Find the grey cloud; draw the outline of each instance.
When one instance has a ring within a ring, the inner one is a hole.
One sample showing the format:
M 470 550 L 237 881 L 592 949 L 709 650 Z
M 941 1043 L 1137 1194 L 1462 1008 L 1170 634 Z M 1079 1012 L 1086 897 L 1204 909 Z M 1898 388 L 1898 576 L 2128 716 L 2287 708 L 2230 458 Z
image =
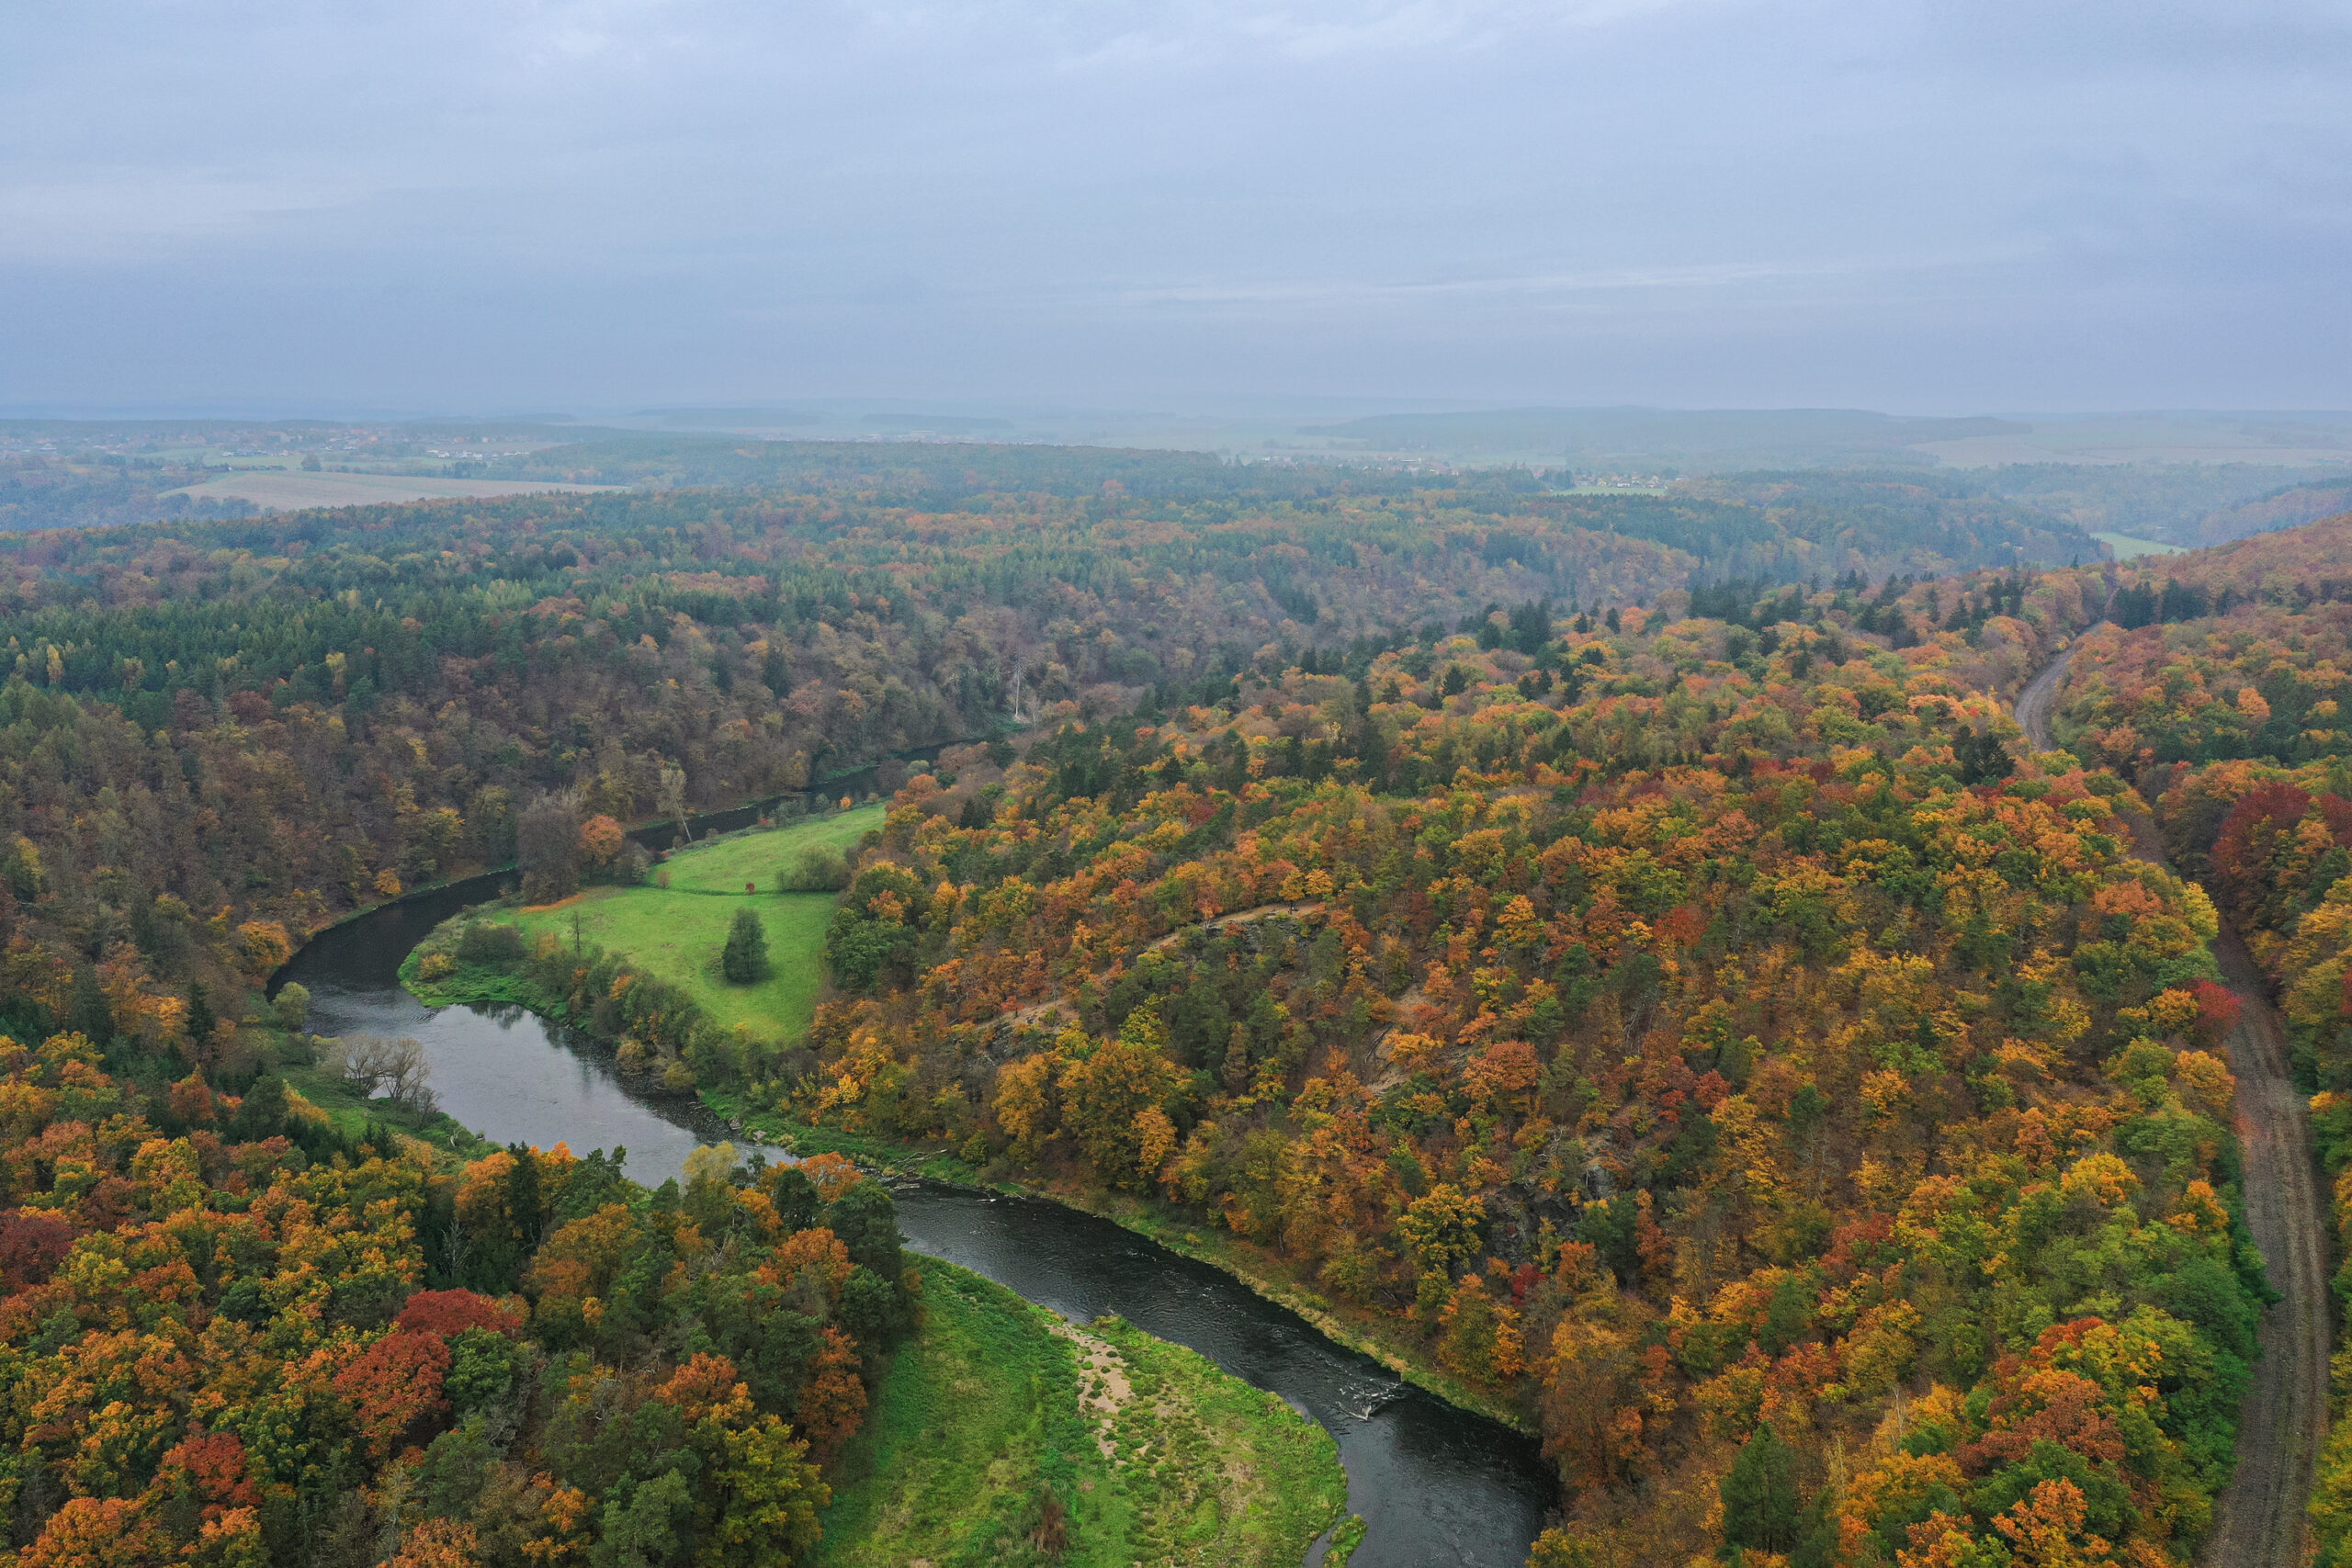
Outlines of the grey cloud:
M 1155 397 L 1279 389 L 1547 401 L 1864 402 L 1932 410 L 2179 402 L 2347 403 L 2352 325 L 2337 297 L 2352 254 L 2352 110 L 2340 88 L 2352 28 L 2341 6 L 1822 0 L 1215 0 L 754 5 L 739 0 L 445 0 L 356 5 L 26 4 L 0 15 L 0 400 L 396 397 L 432 407 L 864 393 Z

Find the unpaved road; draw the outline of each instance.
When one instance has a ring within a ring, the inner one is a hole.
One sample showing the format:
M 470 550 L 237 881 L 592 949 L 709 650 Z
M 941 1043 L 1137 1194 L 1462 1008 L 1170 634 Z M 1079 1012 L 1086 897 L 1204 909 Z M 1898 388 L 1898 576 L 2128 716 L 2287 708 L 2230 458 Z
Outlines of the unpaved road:
M 2263 1353 L 2241 1409 L 2235 1476 L 2217 1499 L 2215 1521 L 2199 1555 L 2207 1568 L 2300 1568 L 2306 1556 L 2305 1511 L 2328 1416 L 2330 1325 L 2326 1219 L 2311 1150 L 2305 1101 L 2291 1081 L 2283 1027 L 2260 973 L 2235 932 L 2225 922 L 2215 948 L 2224 980 L 2241 1004 L 2240 1021 L 2228 1043 L 2237 1084 L 2237 1129 L 2244 1146 L 2246 1220 L 2282 1300 L 2267 1311 L 2259 1337 Z M 2062 653 L 2034 677 L 2016 700 L 2015 715 L 2036 750 L 2052 750 L 2050 715 L 2070 656 Z M 2164 845 L 2145 816 L 2131 812 L 2136 852 L 2163 863 Z
M 2026 733 L 2030 744 L 2039 751 L 2057 749 L 2050 729 L 2050 719 L 2056 694 L 2071 658 L 2071 650 L 2059 653 L 2034 676 L 2019 694 L 2014 705 L 2015 716 Z

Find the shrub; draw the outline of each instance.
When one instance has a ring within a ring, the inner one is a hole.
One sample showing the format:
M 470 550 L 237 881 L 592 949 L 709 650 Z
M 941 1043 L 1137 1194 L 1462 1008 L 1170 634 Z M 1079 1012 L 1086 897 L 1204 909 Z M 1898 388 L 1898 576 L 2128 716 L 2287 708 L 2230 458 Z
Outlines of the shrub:
M 514 926 L 488 922 L 475 922 L 464 927 L 457 943 L 456 955 L 461 963 L 471 965 L 492 966 L 518 962 L 524 957 L 526 950 L 522 931 Z
M 827 845 L 812 844 L 803 848 L 781 880 L 781 886 L 789 891 L 814 892 L 838 892 L 849 885 L 850 874 L 844 858 L 838 850 Z

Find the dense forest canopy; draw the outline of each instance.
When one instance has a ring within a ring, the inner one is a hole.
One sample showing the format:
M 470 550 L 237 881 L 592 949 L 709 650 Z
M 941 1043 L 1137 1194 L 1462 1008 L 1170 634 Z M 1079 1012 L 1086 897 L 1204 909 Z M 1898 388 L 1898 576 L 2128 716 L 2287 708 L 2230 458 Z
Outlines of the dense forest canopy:
M 956 742 L 852 857 L 824 943 L 832 991 L 805 1040 L 720 1031 L 628 962 L 473 927 L 449 953 L 714 1089 L 847 1135 L 930 1147 L 1080 1201 L 1156 1203 L 1543 1435 L 1566 1490 L 1546 1563 L 1678 1562 L 1721 1549 L 1824 1564 L 2181 1561 L 2211 1518 L 2267 1285 L 2244 1233 L 2214 898 L 2132 850 L 2140 798 L 2288 990 L 2324 1130 L 2352 1079 L 2345 1032 L 2352 802 L 2329 691 L 2347 664 L 2329 525 L 2143 568 L 2025 569 L 2033 518 L 1906 475 L 1735 478 L 1712 495 L 1569 497 L 1510 479 L 1223 496 L 1044 475 L 1019 491 L 916 464 L 797 491 L 676 489 L 18 536 L 0 542 L 0 903 L 8 1344 L 15 1543 L 40 1563 L 163 1529 L 196 1561 L 355 1561 L 394 1473 L 485 1562 L 644 1539 L 650 1562 L 753 1538 L 800 1551 L 825 1457 L 915 1310 L 867 1189 L 757 1172 L 648 1195 L 567 1152 L 514 1150 L 460 1169 L 391 1134 L 338 1132 L 277 1083 L 254 990 L 308 930 L 426 881 L 509 863 L 550 821 L 565 844 L 673 811 L 775 796 L 898 750 Z M 2063 645 L 2079 640 L 2050 757 L 2028 755 L 2003 701 Z M 653 1435 L 622 1457 L 586 1434 L 616 1415 Z
M 683 768 L 689 807 L 766 797 L 892 751 L 982 735 L 1001 720 L 1015 677 L 1035 700 L 1123 707 L 1147 688 L 1223 693 L 1242 670 L 1389 644 L 1509 602 L 1600 607 L 1661 600 L 1710 577 L 1783 577 L 1790 563 L 1849 574 L 1892 560 L 1951 558 L 1941 525 L 1896 513 L 1876 535 L 1813 538 L 1744 507 L 1734 528 L 1696 502 L 1528 496 L 1503 517 L 1485 491 L 1410 488 L 1395 494 L 1263 502 L 995 494 L 935 513 L 839 495 L 685 491 L 367 508 L 211 525 L 19 535 L 0 544 L 9 682 L 0 694 L 0 743 L 10 761 L 0 841 L 12 845 L 14 910 L 34 938 L 23 985 L 55 1000 L 130 937 L 143 973 L 226 980 L 238 954 L 214 932 L 259 923 L 296 932 L 393 890 L 511 859 L 516 814 L 535 792 L 575 788 L 624 821 L 648 814 L 665 767 Z
M 2113 622 L 2081 640 L 2070 660 L 2053 721 L 2058 737 L 2085 758 L 2110 764 L 2154 805 L 2170 860 L 2210 888 L 2277 997 L 2298 1086 L 2310 1099 L 2312 1131 L 2334 1186 L 2335 1258 L 2352 1236 L 2352 728 L 2340 713 L 2352 676 L 2352 513 L 2157 563 L 2118 577 Z M 2319 1562 L 2339 1562 L 2352 1540 L 2352 1423 L 2343 1420 L 2347 1382 L 2340 1355 L 2333 1382 L 2336 1416 L 2311 1507 Z
M 817 1541 L 826 1465 L 862 1422 L 871 1383 L 920 1311 L 888 1195 L 837 1161 L 729 1172 L 721 1155 L 651 1194 L 622 1179 L 617 1158 L 515 1147 L 458 1168 L 381 1127 L 354 1142 L 266 1077 L 241 1096 L 213 1094 L 199 1068 L 161 1094 L 142 1092 L 143 1066 L 71 1032 L 32 1048 L 0 1043 L 0 1090 L 8 1113 L 1 1333 L 8 1347 L 1 1515 L 24 1568 L 173 1562 L 228 1568 L 620 1562 L 795 1562 Z
M 2102 584 L 2088 573 L 2018 585 L 2023 602 L 1972 621 L 1966 597 L 1945 602 L 1952 629 L 1858 630 L 1856 594 L 1796 595 L 1784 615 L 1566 620 L 1523 652 L 1499 611 L 1487 636 L 1437 637 L 1346 670 L 1247 682 L 1230 699 L 1064 729 L 975 795 L 912 783 L 835 918 L 834 970 L 848 997 L 820 1018 L 814 1070 L 780 1089 L 812 1118 L 962 1147 L 967 1159 L 1071 1187 L 1150 1193 L 1230 1232 L 1343 1311 L 1397 1325 L 1446 1371 L 1528 1411 L 1574 1499 L 1562 1562 L 1679 1562 L 1719 1544 L 1884 1562 L 1930 1539 L 2051 1529 L 2100 1553 L 2193 1542 L 2224 1479 L 2261 1279 L 2235 1234 L 2230 1072 L 2212 1049 L 2229 1014 L 2204 946 L 2214 922 L 2202 893 L 2130 856 L 2110 774 L 2038 770 L 2011 752 L 1987 682 L 2090 614 Z M 1710 1523 L 1715 1483 L 1763 1450 L 1786 1451 L 1787 1493 L 1743 1522 Z

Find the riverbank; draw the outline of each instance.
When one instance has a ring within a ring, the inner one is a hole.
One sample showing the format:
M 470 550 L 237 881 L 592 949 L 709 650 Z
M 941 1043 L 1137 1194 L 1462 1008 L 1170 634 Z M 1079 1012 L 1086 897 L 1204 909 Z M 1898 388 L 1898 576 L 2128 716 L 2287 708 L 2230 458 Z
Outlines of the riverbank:
M 424 950 L 421 945 L 401 959 L 398 977 L 402 987 L 426 1006 L 435 1008 L 460 1005 L 486 1008 L 520 1007 L 549 1021 L 569 1026 L 560 1001 L 550 998 L 526 976 L 481 966 L 463 965 L 430 980 L 423 976 L 420 955 Z
M 938 1259 L 923 1259 L 925 1326 L 893 1359 L 865 1427 L 842 1457 L 815 1562 L 831 1568 L 1053 1561 L 1092 1568 L 1166 1562 L 1291 1568 L 1343 1513 L 1347 1489 L 1335 1439 L 1323 1428 L 1199 1356 L 1110 1318 L 1081 1328 L 968 1270 Z
M 274 1068 L 288 1089 L 326 1117 L 341 1134 L 355 1140 L 364 1135 L 369 1123 L 380 1123 L 432 1147 L 450 1165 L 478 1159 L 495 1152 L 499 1146 L 441 1111 L 420 1113 L 383 1099 L 368 1099 L 346 1080 L 315 1065 L 281 1054 Z
M 867 1162 L 899 1171 L 927 1168 L 961 1185 L 926 1185 L 899 1192 L 902 1221 L 915 1253 L 951 1260 L 1083 1322 L 1112 1314 L 1163 1341 L 1188 1347 L 1256 1388 L 1274 1391 L 1339 1440 L 1353 1511 L 1368 1521 L 1352 1561 L 1363 1568 L 1415 1568 L 1432 1560 L 1519 1568 L 1556 1495 L 1557 1475 L 1527 1438 L 1475 1413 L 1476 1400 L 1453 1401 L 1402 1381 L 1351 1348 L 1361 1337 L 1327 1337 L 1245 1280 L 1245 1270 L 1177 1256 L 1073 1204 L 1001 1196 L 948 1154 L 876 1149 L 827 1129 L 808 1132 L 799 1147 L 854 1146 Z M 382 910 L 307 948 L 287 976 L 312 992 L 312 1018 L 324 1032 L 414 1035 L 424 1043 L 446 1106 L 500 1142 L 628 1148 L 630 1172 L 650 1187 L 678 1174 L 696 1144 L 753 1141 L 712 1110 L 736 1111 L 729 1096 L 647 1093 L 649 1081 L 612 1071 L 617 1055 L 596 1032 L 560 1029 L 507 981 L 461 987 L 486 1007 L 430 1006 L 400 982 L 402 964 L 416 976 L 415 949 L 473 898 L 457 893 Z M 462 999 L 441 986 L 418 987 L 435 1005 Z M 1330 1538 L 1336 1547 L 1360 1533 L 1345 1525 Z
M 1241 1239 L 1201 1224 L 1148 1200 L 1060 1186 L 990 1179 L 946 1148 L 894 1143 L 794 1122 L 774 1112 L 749 1109 L 737 1096 L 707 1089 L 701 1100 L 731 1127 L 801 1155 L 834 1153 L 894 1175 L 1043 1200 L 1111 1222 L 1172 1252 L 1218 1269 L 1261 1298 L 1294 1313 L 1336 1343 L 1366 1357 L 1405 1381 L 1456 1406 L 1533 1438 L 1541 1434 L 1525 1412 L 1428 1364 L 1419 1343 L 1386 1329 L 1380 1315 L 1336 1303 L 1284 1271 L 1279 1260 Z
M 927 1146 L 875 1139 L 792 1121 L 725 1089 L 704 1088 L 700 1102 L 749 1144 L 781 1147 L 802 1156 L 832 1152 L 893 1175 L 1042 1199 L 1104 1219 L 1171 1251 L 1220 1270 L 1261 1298 L 1289 1310 L 1337 1344 L 1372 1359 L 1396 1376 L 1455 1406 L 1532 1438 L 1540 1433 L 1524 1411 L 1430 1365 L 1421 1343 L 1387 1326 L 1396 1320 L 1334 1302 L 1283 1269 L 1279 1259 L 1249 1244 L 1142 1199 L 1048 1184 L 993 1179 L 944 1146 Z M 476 966 L 461 966 L 432 981 L 424 980 L 417 951 L 402 960 L 399 980 L 409 992 L 428 1006 L 519 1007 L 560 1026 L 573 1023 L 559 998 L 550 998 L 524 976 Z
M 499 1146 L 439 1110 L 421 1111 L 389 1099 L 369 1097 L 352 1082 L 320 1064 L 311 1035 L 288 1029 L 265 1015 L 244 1018 L 239 1028 L 249 1044 L 257 1044 L 262 1068 L 274 1074 L 304 1106 L 324 1117 L 339 1134 L 355 1141 L 365 1136 L 370 1124 L 379 1124 L 435 1149 L 446 1162 L 456 1163 L 485 1156 Z
M 1449 1404 L 1531 1437 L 1541 1435 L 1526 1411 L 1435 1366 L 1419 1334 L 1399 1330 L 1396 1316 L 1333 1301 L 1265 1250 L 1149 1200 L 1093 1190 L 1077 1185 L 993 1179 L 946 1147 L 880 1140 L 797 1122 L 728 1087 L 703 1085 L 696 1091 L 703 1105 L 745 1140 L 806 1154 L 834 1153 L 898 1175 L 1042 1199 L 1103 1218 L 1176 1253 L 1216 1269 L 1261 1297 L 1294 1313 L 1329 1338 Z M 551 995 L 527 976 L 502 969 L 459 964 L 427 981 L 423 976 L 422 953 L 454 949 L 445 936 L 453 919 L 401 960 L 399 981 L 413 995 L 429 1006 L 521 1007 L 553 1023 L 579 1027 L 563 998 Z M 642 1087 L 650 1093 L 659 1082 L 649 1075 Z

